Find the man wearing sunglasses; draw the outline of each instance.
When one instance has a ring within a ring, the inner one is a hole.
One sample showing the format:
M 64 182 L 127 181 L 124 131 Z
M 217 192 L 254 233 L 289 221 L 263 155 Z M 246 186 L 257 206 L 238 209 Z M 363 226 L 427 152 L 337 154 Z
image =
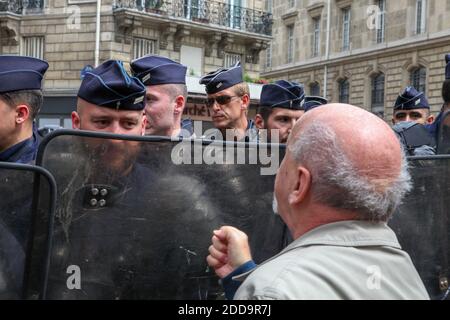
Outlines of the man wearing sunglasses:
M 218 129 L 205 135 L 203 138 L 221 140 L 252 141 L 257 141 L 257 132 L 255 127 L 253 121 L 247 119 L 247 114 L 250 101 L 249 86 L 243 80 L 242 69 L 239 61 L 232 68 L 221 68 L 216 71 L 209 73 L 200 79 L 200 84 L 206 85 L 207 101 L 207 107 L 209 108 L 215 128 Z
M 300 84 L 283 80 L 279 80 L 272 84 L 268 84 L 263 86 L 260 99 L 260 105 L 255 120 L 255 124 L 258 129 L 260 134 L 267 130 L 267 140 L 275 142 L 286 143 L 289 135 L 296 121 L 304 114 L 303 101 L 305 96 L 303 88 Z M 273 138 L 273 134 L 278 134 L 278 139 Z

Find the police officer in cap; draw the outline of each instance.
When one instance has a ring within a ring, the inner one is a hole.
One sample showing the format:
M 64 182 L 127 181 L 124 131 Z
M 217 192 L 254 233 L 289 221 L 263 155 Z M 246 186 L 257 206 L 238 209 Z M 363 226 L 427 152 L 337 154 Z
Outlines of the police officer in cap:
M 57 165 L 64 160 L 55 161 L 52 172 L 57 177 L 59 186 L 58 205 L 59 218 L 56 224 L 53 238 L 52 267 L 48 294 L 48 298 L 94 298 L 111 299 L 141 297 L 151 293 L 156 290 L 149 281 L 153 281 L 148 275 L 157 270 L 163 270 L 162 261 L 157 260 L 158 252 L 148 243 L 154 243 L 168 233 L 162 226 L 160 210 L 149 208 L 158 180 L 153 171 L 138 160 L 142 143 L 132 140 L 106 139 L 87 137 L 74 137 L 73 140 L 63 139 L 55 139 L 52 145 L 53 149 L 60 143 L 66 158 L 64 165 Z M 85 74 L 78 92 L 77 111 L 72 113 L 73 128 L 108 133 L 132 135 L 140 137 L 145 134 L 146 118 L 144 114 L 146 88 L 140 80 L 127 74 L 120 60 L 108 60 Z M 67 290 L 65 272 L 70 264 L 78 265 L 83 273 L 81 284 L 83 290 Z M 162 251 L 167 244 L 160 244 Z M 147 285 L 153 289 L 145 289 Z
M 430 113 L 430 108 L 426 97 L 423 92 L 418 92 L 413 86 L 407 86 L 396 100 L 394 107 L 394 112 L 392 121 L 394 125 L 393 129 L 399 138 L 408 155 L 435 155 L 435 140 L 427 131 L 423 124 L 429 124 L 433 122 L 434 118 Z
M 86 72 L 78 92 L 77 107 L 77 111 L 72 112 L 72 123 L 74 129 L 78 129 L 107 132 L 121 134 L 140 135 L 144 135 L 145 131 L 146 119 L 144 114 L 145 100 L 145 88 L 141 81 L 136 78 L 129 76 L 125 70 L 121 61 L 117 60 L 108 60 L 90 72 Z
M 279 80 L 274 83 L 264 85 L 261 92 L 260 103 L 255 119 L 255 124 L 261 134 L 263 129 L 267 130 L 267 135 L 268 141 L 272 141 L 272 130 L 278 130 L 279 139 L 275 140 L 280 143 L 286 143 L 291 130 L 295 122 L 303 115 L 304 111 L 302 104 L 305 95 L 303 88 L 300 84 L 283 80 Z
M 400 122 L 407 121 L 413 121 L 417 123 L 424 124 L 430 124 L 434 121 L 434 117 L 430 113 L 430 109 L 427 97 L 425 95 L 423 92 L 418 92 L 413 86 L 407 86 L 403 91 L 396 100 L 394 107 L 394 112 L 392 121 L 394 125 Z
M 306 96 L 303 102 L 303 107 L 305 111 L 306 112 L 307 112 L 319 106 L 328 104 L 328 100 L 326 98 L 317 96 Z
M 33 163 L 36 157 L 39 141 L 39 137 L 34 120 L 40 109 L 43 101 L 41 82 L 48 67 L 48 63 L 39 59 L 29 57 L 0 55 L 0 161 L 27 164 Z M 0 221 L 0 299 L 22 299 L 23 289 L 24 269 L 26 258 L 26 247 L 29 242 L 29 232 L 32 219 L 31 210 L 32 189 L 23 186 L 27 181 L 19 176 L 12 170 L 1 170 L 0 175 L 0 194 L 2 195 Z
M 253 121 L 247 119 L 247 115 L 250 102 L 250 94 L 248 84 L 244 82 L 243 78 L 242 69 L 239 61 L 235 65 L 229 68 L 221 68 L 213 72 L 209 73 L 200 79 L 200 83 L 205 85 L 207 96 L 207 106 L 210 110 L 214 126 L 221 132 L 213 132 L 206 134 L 204 138 L 214 139 L 215 138 L 229 139 L 241 141 L 257 141 L 258 137 Z
M 30 57 L 20 56 L 10 56 L 2 55 L 0 58 L 0 112 L 1 116 L 0 133 L 0 161 L 23 163 L 33 163 L 36 157 L 39 141 L 37 131 L 34 120 L 40 109 L 43 102 L 41 83 L 45 73 L 48 68 L 48 63 L 42 60 Z
M 144 113 L 145 101 L 145 87 L 139 79 L 129 76 L 125 70 L 121 61 L 115 60 L 108 60 L 93 70 L 85 74 L 78 92 L 77 111 L 72 112 L 72 125 L 74 129 L 79 129 L 112 133 L 143 136 L 145 134 L 146 118 Z M 90 152 L 102 149 L 105 157 L 104 168 L 109 169 L 118 175 L 128 170 L 134 161 L 133 156 L 138 154 L 138 147 L 136 143 L 117 140 L 109 140 L 106 145 L 101 143 L 94 147 L 94 141 L 90 141 Z
M 204 258 L 206 249 L 195 247 L 197 237 L 211 229 L 214 217 L 210 210 L 190 206 L 192 195 L 202 196 L 198 182 L 175 173 L 167 174 L 154 174 L 154 167 L 146 162 L 149 158 L 141 157 L 146 149 L 143 142 L 108 139 L 97 139 L 87 138 L 77 140 L 82 146 L 72 149 L 83 158 L 76 170 L 65 170 L 67 178 L 59 185 L 65 192 L 58 198 L 61 205 L 59 222 L 53 244 L 53 278 L 49 283 L 49 298 L 146 299 L 168 299 L 193 293 L 187 298 L 198 297 L 200 285 L 206 281 L 217 281 L 211 275 L 206 279 Z M 145 129 L 144 113 L 146 88 L 140 80 L 126 74 L 121 61 L 109 60 L 85 75 L 78 94 L 78 111 L 72 115 L 74 128 L 117 133 L 144 135 Z M 65 272 L 70 264 L 78 265 L 83 273 L 81 282 L 82 290 L 67 290 Z M 184 247 L 199 254 L 186 259 L 187 251 Z M 189 224 L 194 224 L 186 231 L 178 232 Z M 177 211 L 176 217 L 166 214 Z
M 182 121 L 181 119 L 187 100 L 186 72 L 187 67 L 179 63 L 165 57 L 154 55 L 149 55 L 135 60 L 131 62 L 131 67 L 132 73 L 144 83 L 147 90 L 146 95 L 147 99 L 145 110 L 147 117 L 146 135 L 172 136 L 191 137 L 193 133 L 192 122 L 188 119 Z

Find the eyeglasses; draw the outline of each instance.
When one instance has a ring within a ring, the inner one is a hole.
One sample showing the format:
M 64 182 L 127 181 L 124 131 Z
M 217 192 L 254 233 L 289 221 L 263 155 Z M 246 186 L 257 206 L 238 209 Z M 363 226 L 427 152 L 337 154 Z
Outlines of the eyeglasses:
M 206 106 L 209 108 L 212 108 L 216 102 L 220 105 L 224 105 L 230 103 L 233 98 L 241 98 L 238 96 L 233 96 L 224 95 L 214 98 L 208 98 L 206 102 Z

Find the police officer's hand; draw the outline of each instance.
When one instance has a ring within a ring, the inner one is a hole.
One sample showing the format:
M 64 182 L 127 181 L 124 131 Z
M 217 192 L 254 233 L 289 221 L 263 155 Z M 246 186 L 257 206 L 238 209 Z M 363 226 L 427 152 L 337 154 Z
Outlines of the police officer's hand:
M 212 240 L 212 244 L 209 248 L 210 255 L 207 258 L 208 265 L 215 269 L 216 274 L 221 278 L 225 277 L 235 269 L 252 259 L 247 235 L 243 232 L 233 227 L 225 226 L 218 230 L 214 230 Z

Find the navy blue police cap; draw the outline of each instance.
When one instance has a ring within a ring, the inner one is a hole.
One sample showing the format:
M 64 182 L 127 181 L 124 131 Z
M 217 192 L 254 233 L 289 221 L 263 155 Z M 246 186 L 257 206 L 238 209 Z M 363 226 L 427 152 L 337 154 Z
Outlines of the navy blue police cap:
M 186 84 L 186 75 L 187 67 L 177 62 L 165 57 L 154 55 L 148 55 L 135 60 L 131 62 L 131 70 L 134 76 L 138 78 L 147 86 L 165 84 Z
M 86 72 L 78 92 L 78 97 L 88 102 L 98 106 L 112 108 L 119 110 L 143 110 L 145 107 L 145 94 L 146 90 L 144 85 L 139 79 L 129 76 L 123 66 L 122 62 L 118 60 L 108 60 L 103 63 L 91 71 Z
M 446 54 L 445 58 L 446 64 L 446 72 L 445 74 L 446 80 L 450 80 L 450 54 Z
M 306 96 L 303 103 L 303 107 L 305 111 L 306 112 L 307 112 L 319 106 L 328 104 L 328 100 L 322 97 L 316 96 Z
M 397 98 L 394 106 L 394 110 L 405 110 L 430 108 L 428 102 L 428 101 L 423 92 L 418 92 L 413 86 L 407 86 L 404 90 Z
M 203 84 L 206 86 L 206 94 L 213 94 L 221 91 L 243 82 L 243 77 L 242 70 L 240 62 L 237 62 L 235 65 L 229 68 L 221 68 L 202 77 L 198 83 Z
M 37 90 L 41 89 L 41 83 L 44 75 L 49 66 L 47 62 L 36 58 L 24 56 L 0 55 L 0 93 L 10 92 L 22 90 Z
M 279 80 L 272 84 L 268 84 L 264 85 L 261 92 L 260 101 L 260 105 L 263 106 L 273 108 L 277 107 L 297 110 L 301 110 L 303 109 L 301 105 L 303 100 L 305 96 L 303 87 L 299 84 L 295 82 L 291 82 L 284 80 Z

